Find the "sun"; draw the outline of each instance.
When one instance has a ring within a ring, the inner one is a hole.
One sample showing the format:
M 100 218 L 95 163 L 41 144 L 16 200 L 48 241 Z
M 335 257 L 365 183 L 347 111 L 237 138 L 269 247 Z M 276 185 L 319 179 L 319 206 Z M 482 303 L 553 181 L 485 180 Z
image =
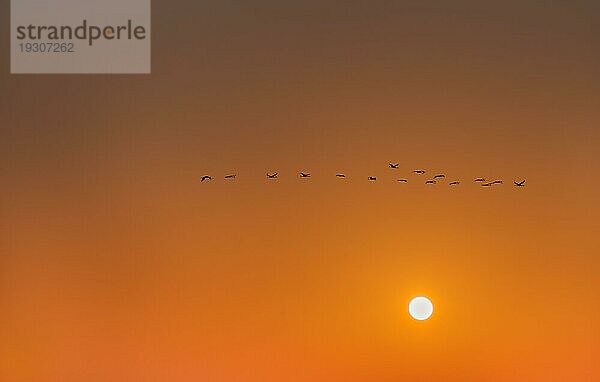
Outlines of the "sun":
M 434 308 L 432 303 L 427 297 L 419 296 L 412 299 L 409 304 L 408 309 L 410 316 L 416 320 L 423 321 L 429 319 L 433 313 Z

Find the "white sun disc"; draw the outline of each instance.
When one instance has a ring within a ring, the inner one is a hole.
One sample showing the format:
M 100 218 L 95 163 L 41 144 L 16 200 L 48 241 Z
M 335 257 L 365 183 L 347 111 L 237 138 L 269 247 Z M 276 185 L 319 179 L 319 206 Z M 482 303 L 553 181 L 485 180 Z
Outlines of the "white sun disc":
M 426 320 L 432 316 L 433 312 L 433 304 L 429 299 L 425 297 L 420 296 L 414 298 L 410 301 L 408 309 L 411 316 L 413 319 L 421 321 Z

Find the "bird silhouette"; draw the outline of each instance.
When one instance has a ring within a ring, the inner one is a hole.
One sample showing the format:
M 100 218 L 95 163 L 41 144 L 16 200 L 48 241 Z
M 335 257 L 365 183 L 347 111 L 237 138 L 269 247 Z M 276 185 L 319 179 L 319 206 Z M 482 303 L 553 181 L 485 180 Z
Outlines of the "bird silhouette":
M 504 183 L 500 180 L 495 180 L 497 181 L 494 181 L 482 184 L 482 186 L 483 186 L 487 187 L 492 186 L 496 184 L 500 184 Z
M 270 179 L 274 179 L 278 177 L 278 173 L 271 174 L 267 173 L 267 178 Z
M 377 178 L 373 176 L 369 176 L 368 179 L 370 181 L 376 181 L 377 179 Z
M 412 171 L 417 174 L 425 174 L 425 170 L 422 170 L 419 169 Z
M 308 173 L 300 172 L 299 174 L 301 178 L 308 178 L 312 176 Z
M 227 175 L 223 178 L 228 179 L 232 179 L 236 178 L 236 174 L 229 174 L 231 175 Z
M 461 183 L 458 181 L 453 181 L 449 183 L 450 186 L 457 185 Z
M 475 182 L 485 182 L 485 179 L 483 178 L 478 178 L 473 181 Z
M 389 163 L 389 167 L 392 169 L 398 169 L 399 165 L 398 163 Z
M 443 174 L 437 174 L 439 175 L 435 175 L 433 178 L 433 179 L 444 178 L 445 178 L 445 175 Z
M 428 180 L 424 183 L 427 184 L 435 184 L 438 183 L 434 180 Z
M 336 177 L 341 178 L 345 178 L 346 176 L 346 175 L 341 173 L 337 173 L 336 176 Z
M 513 182 L 515 186 L 519 187 L 523 187 L 525 186 L 525 182 L 527 181 L 523 180 L 520 182 Z
M 399 179 L 396 181 L 400 182 L 404 182 L 405 183 L 409 181 L 406 179 Z
M 201 182 L 208 181 L 212 180 L 212 177 L 207 175 L 201 177 Z

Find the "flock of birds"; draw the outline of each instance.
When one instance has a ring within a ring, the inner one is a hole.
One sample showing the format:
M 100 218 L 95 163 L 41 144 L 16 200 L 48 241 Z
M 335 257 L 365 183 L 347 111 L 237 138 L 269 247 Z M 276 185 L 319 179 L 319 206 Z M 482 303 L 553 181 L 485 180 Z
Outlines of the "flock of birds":
M 480 183 L 482 187 L 491 187 L 499 184 L 503 184 L 503 180 L 488 180 L 484 178 L 478 178 L 474 179 L 474 183 Z M 430 185 L 434 185 L 438 183 L 438 180 L 447 178 L 445 174 L 435 174 L 432 178 L 425 181 L 425 184 Z M 266 173 L 266 179 L 274 180 L 278 178 L 279 174 L 276 172 L 274 173 Z M 513 183 L 515 187 L 524 187 L 526 180 L 514 181 Z M 200 181 L 203 182 L 211 181 L 213 178 L 209 175 L 204 175 L 200 177 Z M 311 174 L 307 172 L 299 172 L 299 178 L 311 178 Z M 238 174 L 229 174 L 225 175 L 224 179 L 229 180 L 234 180 Z M 388 168 L 394 170 L 399 168 L 399 163 L 389 163 Z M 426 171 L 422 169 L 417 169 L 412 172 L 419 175 L 426 175 Z M 448 183 L 449 186 L 456 186 L 460 184 L 460 181 L 455 180 Z M 368 176 L 367 180 L 373 182 L 377 181 L 377 176 Z M 338 178 L 346 178 L 346 174 L 342 173 L 337 173 L 334 175 Z M 409 179 L 401 178 L 396 180 L 399 182 L 407 183 Z

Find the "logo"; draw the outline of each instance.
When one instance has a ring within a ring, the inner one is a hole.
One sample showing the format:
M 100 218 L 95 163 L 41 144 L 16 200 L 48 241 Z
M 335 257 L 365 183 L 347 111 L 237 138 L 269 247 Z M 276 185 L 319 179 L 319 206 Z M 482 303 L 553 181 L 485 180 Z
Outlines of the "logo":
M 115 74 L 138 73 L 150 73 L 150 0 L 11 0 L 11 74 L 42 73 L 111 73 Z

